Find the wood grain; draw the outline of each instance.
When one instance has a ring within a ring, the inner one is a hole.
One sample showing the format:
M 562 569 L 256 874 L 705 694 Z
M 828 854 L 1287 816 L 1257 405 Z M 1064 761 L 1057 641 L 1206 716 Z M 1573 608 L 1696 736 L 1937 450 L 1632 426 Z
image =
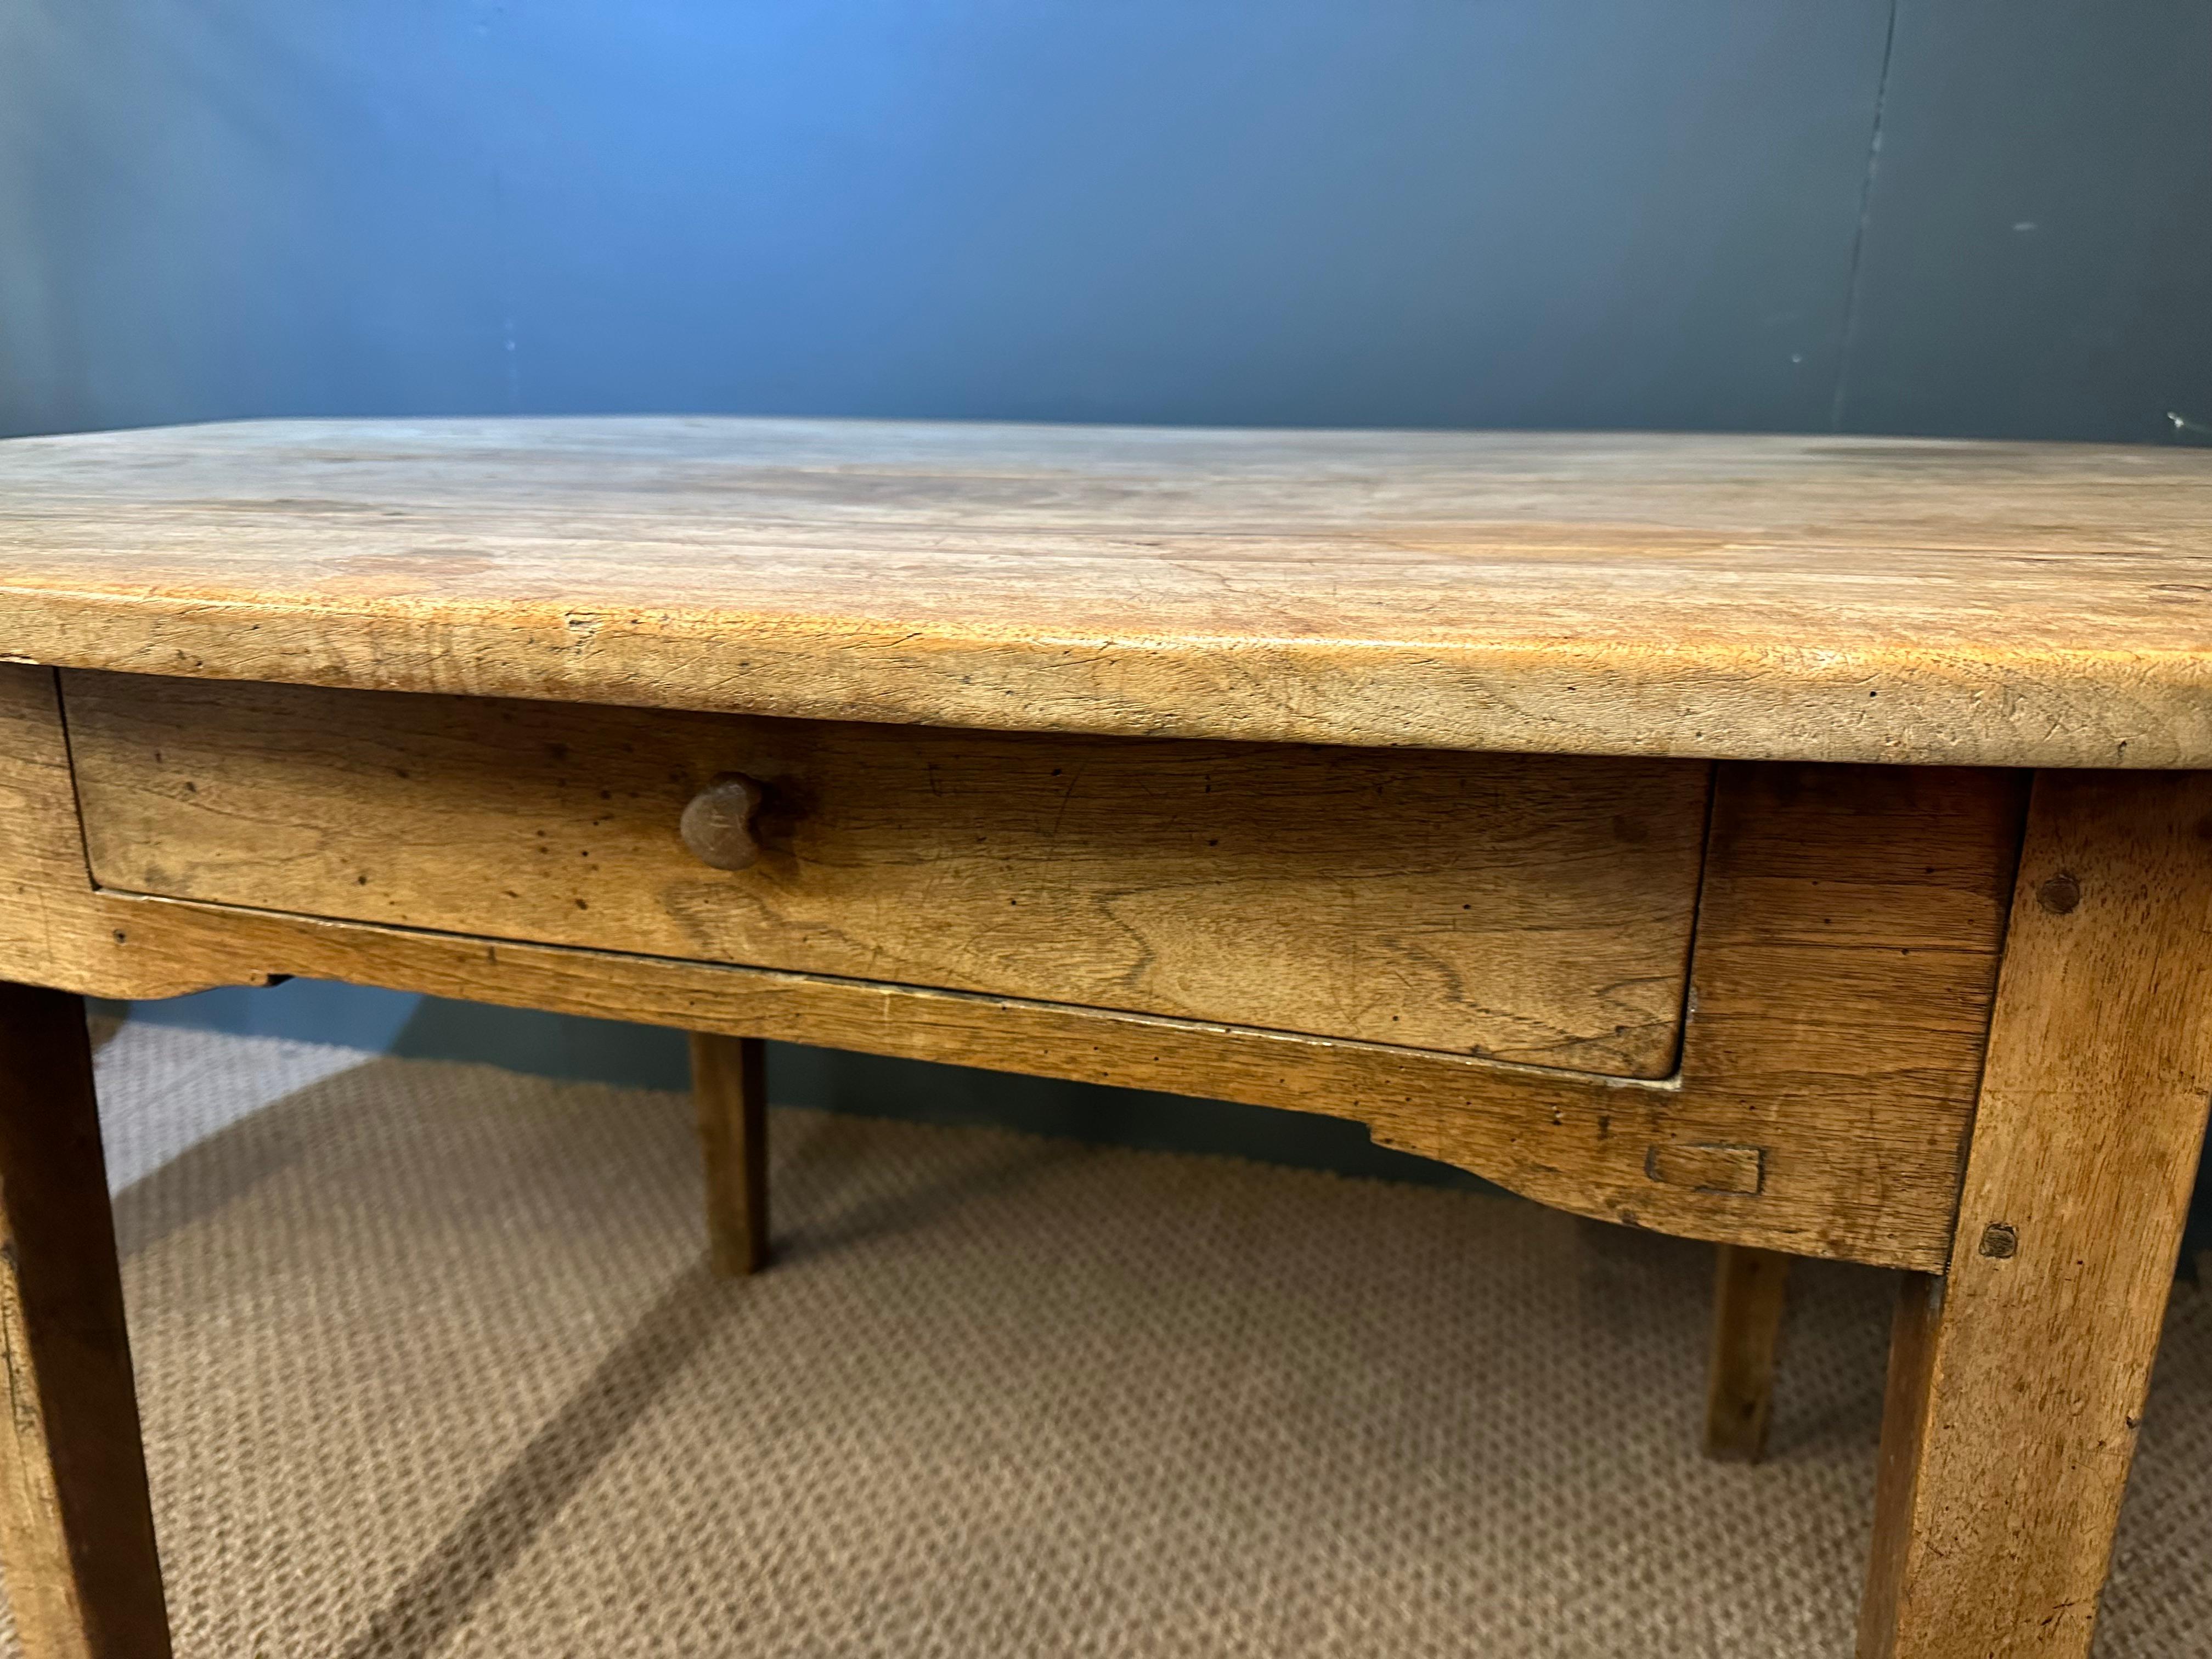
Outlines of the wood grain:
M 706 1210 L 710 1263 L 718 1276 L 750 1276 L 769 1261 L 765 1050 L 761 1039 L 692 1032 L 690 1040 L 692 1085 L 705 1179 Z
M 2212 1096 L 2212 777 L 2050 773 L 2038 779 L 1948 1276 L 1907 1281 L 1893 1351 L 1875 1550 L 1859 1637 L 1862 1659 L 2075 1659 L 2087 1654 Z
M 127 922 L 90 883 L 74 793 L 66 735 L 52 672 L 0 662 L 0 979 L 89 991 L 95 984 L 117 988 L 107 994 L 127 999 L 156 999 L 228 983 L 262 983 L 268 976 L 221 950 L 199 959 L 151 960 L 127 938 Z
M 1626 1081 L 1377 1045 L 880 983 L 418 932 L 94 890 L 77 837 L 53 675 L 0 665 L 0 799 L 19 836 L 0 844 L 0 877 L 25 902 L 0 906 L 0 974 L 106 996 L 143 997 L 294 974 L 619 1019 L 1200 1095 L 1356 1118 L 1380 1141 L 1468 1168 L 1559 1207 L 1695 1237 L 1926 1270 L 1946 1261 L 2018 834 L 2022 781 L 2014 774 L 1936 769 L 1738 766 L 1720 769 L 1680 1071 L 1673 1079 Z M 1762 1183 L 1753 1194 L 1655 1179 L 1675 1145 L 1759 1147 Z
M 0 981 L 0 1382 L 6 1389 L 4 1459 L 0 1459 L 0 1552 L 10 1612 L 25 1659 L 165 1659 L 171 1648 L 144 1465 L 82 1000 L 67 994 Z
M 12 440 L 0 446 L 0 647 L 25 661 L 163 673 L 951 726 L 1487 750 L 1986 765 L 2212 766 L 2212 455 L 2201 451 L 1788 436 L 1215 431 L 690 418 L 270 422 Z
M 1703 1445 L 1705 1456 L 1724 1462 L 1759 1462 L 1765 1452 L 1782 1327 L 1787 1303 L 1790 1257 L 1778 1253 L 1723 1244 L 1717 1249 L 1714 1324 Z
M 1661 1077 L 1674 1070 L 1710 785 L 1705 763 L 965 732 L 72 673 L 64 684 L 84 823 L 98 878 L 113 888 L 447 931 L 872 979 L 1380 1042 L 1620 1075 Z M 677 834 L 700 791 L 733 770 L 764 787 L 746 868 L 712 869 Z
M 1902 1242 L 1881 1217 L 1913 1214 L 1911 1249 L 1883 1253 L 1894 1266 L 1941 1264 L 1972 1113 L 2020 840 L 2027 779 L 2018 773 L 1960 769 L 1734 764 L 1718 769 L 1692 976 L 1692 1012 L 1685 1031 L 1680 1092 L 1651 1166 L 1702 1190 L 1713 1213 L 1753 1213 L 1783 1191 L 1825 1192 L 1826 1213 L 1800 1211 L 1796 1237 L 1701 1233 L 1795 1254 L 1871 1260 L 1854 1241 L 1875 1233 Z M 1752 1174 L 1745 1149 L 1759 1149 L 1756 1194 L 1741 1194 Z

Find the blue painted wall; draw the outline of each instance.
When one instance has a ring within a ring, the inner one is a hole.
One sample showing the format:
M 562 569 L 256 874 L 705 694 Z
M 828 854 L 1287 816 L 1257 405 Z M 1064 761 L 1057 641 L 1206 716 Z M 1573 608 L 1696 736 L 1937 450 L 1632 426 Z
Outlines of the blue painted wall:
M 2212 7 L 2185 0 L 2100 8 L 2056 0 L 8 0 L 0 5 L 0 433 L 285 413 L 697 410 L 1282 423 L 1838 429 L 2195 441 L 2212 434 Z M 332 988 L 187 1003 L 167 1016 L 495 1056 L 558 1070 L 665 1079 L 670 1041 Z M 1054 1085 L 962 1079 L 791 1054 L 777 1062 L 788 1089 L 843 1101 L 886 1092 L 1139 1133 L 1153 1107 Z M 1221 1131 L 1265 1147 L 1256 1117 Z
M 1887 22 L 1887 0 L 1692 0 L 1656 7 L 1607 0 L 17 0 L 0 11 L 0 332 L 8 356 L 0 422 L 17 430 L 289 411 L 726 410 L 1198 422 L 1802 427 L 1828 420 Z

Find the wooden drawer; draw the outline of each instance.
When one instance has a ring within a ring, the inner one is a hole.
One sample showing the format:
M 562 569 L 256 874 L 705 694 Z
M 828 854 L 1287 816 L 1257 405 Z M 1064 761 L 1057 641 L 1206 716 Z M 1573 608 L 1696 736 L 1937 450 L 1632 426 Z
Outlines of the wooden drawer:
M 1710 780 L 1706 763 L 1005 734 L 85 673 L 64 676 L 74 765 L 94 878 L 111 889 L 416 927 L 1004 995 L 1390 1043 L 1623 1076 L 1663 1077 L 1675 1065 Z M 763 783 L 757 862 L 738 871 L 708 867 L 678 834 L 685 804 L 726 772 Z

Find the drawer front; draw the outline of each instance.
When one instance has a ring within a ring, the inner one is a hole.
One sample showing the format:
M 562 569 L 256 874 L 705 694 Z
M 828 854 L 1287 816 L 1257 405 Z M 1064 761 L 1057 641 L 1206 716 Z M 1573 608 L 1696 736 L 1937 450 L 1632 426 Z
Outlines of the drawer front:
M 1628 1077 L 1666 1076 L 1675 1060 L 1711 776 L 1704 763 L 1050 737 L 70 672 L 64 677 L 74 763 L 94 877 L 107 888 L 366 921 L 989 994 L 1382 1042 Z M 761 786 L 749 866 L 711 868 L 678 832 L 687 804 L 732 773 Z

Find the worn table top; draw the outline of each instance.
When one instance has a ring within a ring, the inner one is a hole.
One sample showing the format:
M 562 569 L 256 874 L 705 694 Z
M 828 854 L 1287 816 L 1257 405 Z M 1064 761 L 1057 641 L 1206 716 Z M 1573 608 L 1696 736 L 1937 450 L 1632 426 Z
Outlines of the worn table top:
M 2212 451 L 1804 437 L 1205 430 L 696 418 L 253 422 L 0 442 L 0 657 L 180 674 L 986 726 L 1562 751 L 2018 765 L 2212 767 Z

